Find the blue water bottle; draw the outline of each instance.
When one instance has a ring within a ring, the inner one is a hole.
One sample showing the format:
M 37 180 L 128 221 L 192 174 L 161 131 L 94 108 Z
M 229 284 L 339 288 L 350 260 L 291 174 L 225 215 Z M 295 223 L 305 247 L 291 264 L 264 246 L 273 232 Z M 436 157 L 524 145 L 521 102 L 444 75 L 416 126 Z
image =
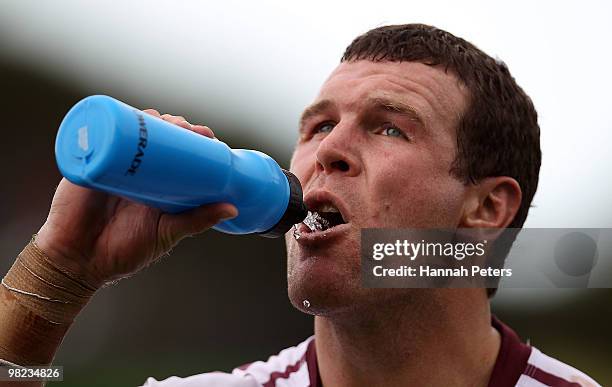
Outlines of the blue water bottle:
M 212 228 L 226 233 L 235 234 L 257 233 L 267 237 L 278 237 L 287 232 L 293 225 L 302 221 L 306 215 L 300 182 L 294 175 L 283 169 L 270 157 L 259 151 L 229 148 L 225 143 L 195 133 L 150 115 L 108 96 L 96 95 L 85 98 L 72 107 L 63 120 L 57 135 L 55 149 L 57 163 L 63 176 L 75 184 L 121 196 L 173 214 L 210 203 L 229 202 L 237 207 L 239 214 L 236 218 L 219 223 Z

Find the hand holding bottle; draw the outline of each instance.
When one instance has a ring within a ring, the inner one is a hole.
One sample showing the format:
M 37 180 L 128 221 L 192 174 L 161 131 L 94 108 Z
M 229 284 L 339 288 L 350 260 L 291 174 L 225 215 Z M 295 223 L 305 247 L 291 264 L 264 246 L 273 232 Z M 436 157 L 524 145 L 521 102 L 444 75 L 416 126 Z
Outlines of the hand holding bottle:
M 236 207 L 228 203 L 209 204 L 178 214 L 165 213 L 158 209 L 103 192 L 78 186 L 63 178 L 56 191 L 47 220 L 38 233 L 36 242 L 42 251 L 61 266 L 85 279 L 90 284 L 98 287 L 106 283 L 132 274 L 147 266 L 169 250 L 184 237 L 205 231 L 222 220 L 235 217 L 238 213 Z M 214 132 L 205 126 L 189 124 L 183 117 L 165 114 L 161 116 L 156 110 L 145 110 L 144 112 L 207 137 L 214 138 Z

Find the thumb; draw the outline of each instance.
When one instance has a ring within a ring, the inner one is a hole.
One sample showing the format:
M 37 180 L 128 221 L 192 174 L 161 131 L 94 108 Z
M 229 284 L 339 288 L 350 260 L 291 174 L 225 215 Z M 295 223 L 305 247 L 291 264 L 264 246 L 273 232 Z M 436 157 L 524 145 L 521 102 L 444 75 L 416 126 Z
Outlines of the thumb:
M 197 234 L 205 231 L 221 221 L 233 218 L 238 215 L 238 211 L 236 207 L 229 203 L 217 203 L 205 205 L 179 214 L 172 214 L 166 213 L 162 214 L 159 223 L 158 234 L 163 246 L 169 249 L 185 237 Z

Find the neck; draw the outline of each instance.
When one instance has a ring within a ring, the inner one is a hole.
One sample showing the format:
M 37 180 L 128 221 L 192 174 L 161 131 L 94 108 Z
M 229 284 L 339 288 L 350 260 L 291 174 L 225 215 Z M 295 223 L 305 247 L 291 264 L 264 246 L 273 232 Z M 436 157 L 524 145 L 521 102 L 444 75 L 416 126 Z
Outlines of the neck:
M 420 385 L 437 386 L 487 386 L 500 346 L 500 335 L 491 325 L 489 304 L 481 289 L 410 289 L 408 293 L 402 294 L 392 289 L 383 291 L 376 298 L 376 305 L 366 310 L 353 310 L 336 315 L 315 317 L 315 333 L 319 368 L 322 381 L 325 387 L 335 387 L 377 385 L 392 386 Z M 398 306 L 398 298 L 404 303 Z

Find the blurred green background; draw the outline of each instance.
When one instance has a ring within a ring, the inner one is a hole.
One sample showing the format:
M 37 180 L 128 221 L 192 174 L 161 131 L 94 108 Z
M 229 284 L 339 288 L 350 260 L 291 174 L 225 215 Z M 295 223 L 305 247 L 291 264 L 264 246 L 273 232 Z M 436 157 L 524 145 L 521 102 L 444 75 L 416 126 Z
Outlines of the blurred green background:
M 62 386 L 132 386 L 142 384 L 149 375 L 161 380 L 172 375 L 184 376 L 214 370 L 229 371 L 235 366 L 256 360 L 263 360 L 282 349 L 296 344 L 312 334 L 312 318 L 293 309 L 286 296 L 286 261 L 283 241 L 254 237 L 234 237 L 211 231 L 198 237 L 185 240 L 171 254 L 141 274 L 100 291 L 77 320 L 56 357 L 55 364 L 64 366 L 64 382 L 48 384 Z M 241 114 L 240 107 L 229 106 L 219 113 L 209 106 L 200 110 L 180 110 L 181 101 L 170 89 L 167 97 L 140 90 L 129 92 L 117 86 L 117 81 L 88 83 L 78 76 L 69 80 L 45 69 L 44 58 L 23 60 L 2 47 L 0 51 L 0 105 L 2 109 L 0 167 L 2 171 L 0 242 L 0 275 L 4 275 L 21 249 L 44 222 L 54 189 L 60 179 L 53 156 L 54 137 L 62 117 L 75 102 L 90 94 L 108 94 L 135 106 L 157 108 L 163 112 L 185 115 L 193 122 L 209 124 L 221 139 L 232 146 L 256 149 L 266 152 L 287 167 L 290 150 L 264 136 L 242 129 L 232 117 Z M 612 314 L 612 289 L 562 290 L 549 291 L 501 289 L 499 299 L 509 302 L 494 302 L 494 312 L 522 336 L 544 352 L 582 370 L 604 385 L 612 385 Z M 108 66 L 111 80 L 113 63 L 97 63 L 98 79 L 104 79 L 104 65 Z M 338 47 L 326 60 L 336 63 L 344 47 Z M 241 90 L 218 90 L 218 95 L 231 101 L 231 95 Z M 70 69 L 73 63 L 59 61 L 52 65 Z M 19 34 L 19 30 L 9 30 L 0 24 L 0 33 Z M 139 76 L 139 69 L 126 69 L 127 76 Z M 280 113 L 297 118 L 295 108 Z M 245 92 L 262 85 L 245 85 Z M 159 79 L 170 76 L 160 68 Z M 274 95 L 276 99 L 288 99 L 287 95 Z M 178 84 L 177 89 L 191 86 Z M 283 82 L 293 81 L 284 76 Z

